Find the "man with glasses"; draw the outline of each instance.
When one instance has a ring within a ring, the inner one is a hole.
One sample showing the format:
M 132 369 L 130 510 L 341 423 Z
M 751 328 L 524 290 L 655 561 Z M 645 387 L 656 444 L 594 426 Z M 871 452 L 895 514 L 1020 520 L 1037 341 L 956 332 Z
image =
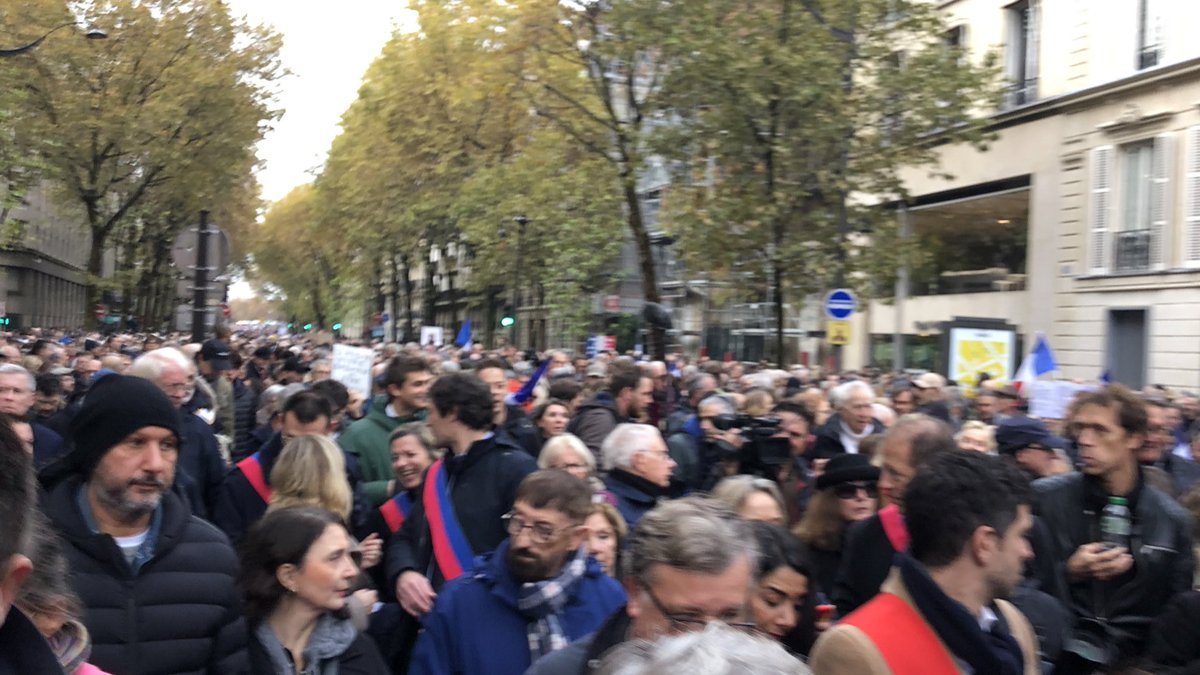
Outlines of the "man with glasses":
M 176 482 L 188 499 L 194 514 L 202 518 L 209 518 L 219 493 L 227 468 L 219 450 L 218 442 L 211 426 L 195 414 L 184 411 L 183 407 L 195 390 L 196 367 L 179 351 L 172 348 L 163 348 L 145 353 L 133 362 L 127 374 L 151 381 L 164 393 L 180 413 L 181 433 Z
M 432 612 L 425 617 L 409 672 L 413 674 L 470 673 L 477 675 L 521 675 L 535 660 L 597 630 L 611 614 L 625 604 L 626 594 L 587 552 L 585 520 L 591 512 L 591 494 L 586 484 L 559 470 L 549 469 L 532 473 L 520 484 L 512 511 L 504 516 L 509 538 L 477 564 L 474 573 L 450 583 L 439 593 Z
M 526 675 L 578 675 L 591 672 L 604 654 L 617 645 L 630 640 L 652 640 L 668 635 L 701 630 L 716 621 L 745 631 L 753 630 L 748 608 L 758 554 L 751 526 L 720 501 L 704 497 L 688 497 L 664 503 L 646 514 L 632 534 L 625 555 L 622 583 L 628 597 L 627 605 L 615 612 L 595 633 L 535 662 Z
M 671 478 L 676 466 L 658 429 L 648 424 L 619 424 L 604 441 L 601 447 L 604 467 L 608 473 L 605 483 L 609 491 L 616 499 L 616 506 L 630 528 L 635 527 L 641 517 L 667 495 L 671 484 Z

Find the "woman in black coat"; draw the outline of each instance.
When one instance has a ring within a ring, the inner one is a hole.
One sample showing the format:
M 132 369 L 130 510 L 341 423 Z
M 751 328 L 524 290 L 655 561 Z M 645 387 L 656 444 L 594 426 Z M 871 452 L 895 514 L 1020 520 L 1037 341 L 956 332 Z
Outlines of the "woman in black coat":
M 244 612 L 250 627 L 250 660 L 253 673 L 284 675 L 306 675 L 327 672 L 326 668 L 335 662 L 338 675 L 386 675 L 388 669 L 373 642 L 354 628 L 347 614 L 347 600 L 359 571 L 354 541 L 338 516 L 315 507 L 301 506 L 270 511 L 253 526 L 242 542 L 242 568 L 239 581 L 244 595 Z
M 852 523 L 871 517 L 877 510 L 877 486 L 880 470 L 871 465 L 867 457 L 859 454 L 841 454 L 829 460 L 822 474 L 816 479 L 816 490 L 810 501 L 804 516 L 793 532 L 801 542 L 813 574 L 815 591 L 825 599 L 832 597 L 834 585 L 841 561 L 846 531 Z

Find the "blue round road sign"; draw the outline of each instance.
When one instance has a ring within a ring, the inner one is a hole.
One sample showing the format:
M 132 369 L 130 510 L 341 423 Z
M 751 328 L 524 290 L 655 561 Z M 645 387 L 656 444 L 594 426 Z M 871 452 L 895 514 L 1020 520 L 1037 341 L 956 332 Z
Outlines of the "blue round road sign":
M 853 292 L 847 289 L 836 289 L 828 294 L 825 305 L 826 312 L 828 317 L 835 320 L 844 320 L 853 315 L 857 307 L 857 300 Z

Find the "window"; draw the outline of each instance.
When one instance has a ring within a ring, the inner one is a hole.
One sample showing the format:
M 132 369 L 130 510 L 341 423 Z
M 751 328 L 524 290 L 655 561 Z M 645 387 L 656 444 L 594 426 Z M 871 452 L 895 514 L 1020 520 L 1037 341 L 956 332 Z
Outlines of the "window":
M 1156 66 L 1160 63 L 1162 56 L 1162 41 L 1161 20 L 1157 6 L 1160 0 L 1138 0 L 1138 37 L 1137 66 L 1139 70 Z
M 1170 199 L 1171 136 L 1164 135 L 1115 147 L 1108 146 L 1092 149 L 1091 154 L 1089 214 L 1089 271 L 1093 273 L 1152 271 L 1164 267 L 1164 239 L 1169 235 Z
M 1006 8 L 1009 37 L 1006 59 L 1008 76 L 1011 81 L 1011 87 L 1007 97 L 1007 103 L 1010 108 L 1034 101 L 1037 97 L 1038 56 L 1038 25 L 1036 0 L 1021 0 Z
M 966 25 L 957 25 L 948 30 L 945 35 L 945 41 L 947 46 L 957 49 L 965 49 L 966 45 Z

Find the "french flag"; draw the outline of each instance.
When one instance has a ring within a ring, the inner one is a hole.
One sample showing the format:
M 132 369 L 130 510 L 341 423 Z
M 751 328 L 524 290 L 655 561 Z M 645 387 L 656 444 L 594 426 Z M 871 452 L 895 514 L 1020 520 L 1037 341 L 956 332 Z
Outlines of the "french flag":
M 1052 351 L 1044 336 L 1039 333 L 1034 348 L 1026 356 L 1014 380 L 1014 385 L 1018 390 L 1023 392 L 1032 389 L 1034 382 L 1042 375 L 1056 371 L 1058 367 Z

